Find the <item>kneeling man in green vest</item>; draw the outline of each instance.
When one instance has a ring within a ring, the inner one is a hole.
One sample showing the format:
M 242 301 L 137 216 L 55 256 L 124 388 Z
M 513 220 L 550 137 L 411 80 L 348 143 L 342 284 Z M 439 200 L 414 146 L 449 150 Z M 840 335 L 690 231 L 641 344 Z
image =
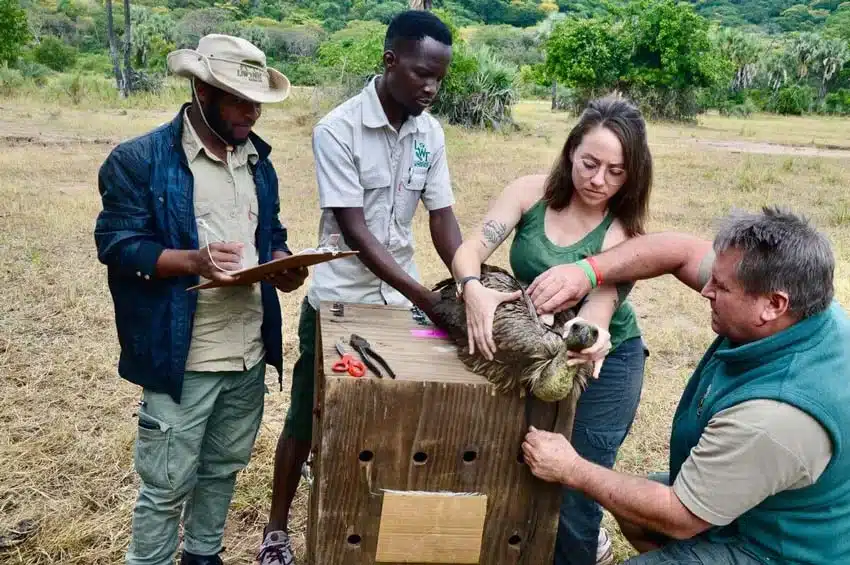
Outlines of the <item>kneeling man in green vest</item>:
M 528 289 L 539 312 L 556 311 L 572 305 L 592 288 L 595 278 L 615 283 L 672 274 L 710 300 L 712 329 L 718 334 L 689 380 L 674 417 L 670 439 L 669 472 L 644 478 L 612 471 L 581 459 L 562 435 L 530 429 L 522 448 L 531 472 L 544 480 L 563 483 L 598 501 L 616 517 L 623 533 L 641 554 L 626 561 L 628 565 L 695 564 L 850 564 L 850 453 L 844 450 L 845 433 L 850 437 L 850 319 L 833 298 L 834 257 L 827 239 L 796 214 L 767 208 L 757 214 L 734 212 L 724 221 L 713 243 L 683 234 L 657 233 L 634 238 L 595 257 L 589 269 L 579 264 L 561 265 L 540 276 Z

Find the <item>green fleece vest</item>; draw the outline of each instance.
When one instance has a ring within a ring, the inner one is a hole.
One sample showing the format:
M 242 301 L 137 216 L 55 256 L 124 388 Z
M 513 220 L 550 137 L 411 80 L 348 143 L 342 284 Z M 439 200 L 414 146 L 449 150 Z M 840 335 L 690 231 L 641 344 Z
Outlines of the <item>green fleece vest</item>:
M 827 565 L 850 564 L 850 456 L 843 443 L 844 432 L 850 433 L 850 319 L 836 301 L 825 311 L 770 337 L 732 348 L 726 338 L 718 338 L 704 356 L 687 386 L 674 417 L 670 443 L 670 468 L 671 484 L 711 418 L 718 412 L 747 400 L 770 399 L 793 405 L 811 415 L 826 429 L 832 441 L 833 455 L 824 472 L 815 484 L 796 490 L 788 490 L 772 495 L 725 527 L 710 529 L 709 538 L 725 541 L 735 540 L 766 563 Z

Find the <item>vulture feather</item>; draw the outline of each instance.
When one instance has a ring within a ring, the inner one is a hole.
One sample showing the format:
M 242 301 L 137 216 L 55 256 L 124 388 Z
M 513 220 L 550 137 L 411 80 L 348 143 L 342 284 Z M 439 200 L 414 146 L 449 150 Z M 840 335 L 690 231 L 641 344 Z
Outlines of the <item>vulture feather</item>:
M 569 366 L 567 350 L 580 351 L 593 345 L 598 337 L 598 329 L 591 324 L 576 322 L 569 329 L 567 335 L 562 335 L 566 322 L 575 317 L 575 311 L 569 310 L 550 317 L 547 324 L 538 314 L 525 290 L 526 286 L 502 268 L 484 264 L 481 269 L 481 284 L 487 288 L 509 293 L 522 290 L 520 299 L 500 304 L 496 310 L 493 323 L 493 339 L 497 347 L 492 361 L 477 351 L 471 355 L 468 350 L 467 324 L 465 305 L 457 298 L 455 279 L 446 279 L 436 284 L 432 290 L 439 292 L 441 298 L 435 307 L 436 319 L 435 324 L 445 330 L 457 348 L 458 355 L 467 368 L 485 378 L 503 392 L 524 388 L 543 401 L 560 401 L 572 394 L 577 395 L 584 389 L 593 369 L 591 362 Z

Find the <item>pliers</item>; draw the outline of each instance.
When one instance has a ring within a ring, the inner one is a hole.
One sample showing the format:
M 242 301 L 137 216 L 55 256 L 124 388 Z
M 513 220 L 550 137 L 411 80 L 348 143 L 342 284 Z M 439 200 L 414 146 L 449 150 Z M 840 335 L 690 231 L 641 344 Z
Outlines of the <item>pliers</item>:
M 383 379 L 383 375 L 376 365 L 370 359 L 370 357 L 380 363 L 392 379 L 396 378 L 395 374 L 384 359 L 372 349 L 368 341 L 362 337 L 356 334 L 352 334 L 349 343 L 360 355 L 362 360 L 369 369 L 379 377 Z

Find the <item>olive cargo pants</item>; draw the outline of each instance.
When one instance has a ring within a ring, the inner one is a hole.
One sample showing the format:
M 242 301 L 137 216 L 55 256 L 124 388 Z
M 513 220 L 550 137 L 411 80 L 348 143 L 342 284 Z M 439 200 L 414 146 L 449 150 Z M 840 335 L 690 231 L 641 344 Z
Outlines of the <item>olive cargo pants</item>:
M 132 520 L 132 538 L 126 557 L 127 565 L 171 565 L 178 546 L 178 526 L 183 511 L 184 550 L 199 555 L 215 555 L 220 551 L 226 517 L 233 493 L 237 473 L 248 464 L 263 413 L 265 360 L 248 370 L 240 372 L 186 372 L 180 404 L 175 403 L 170 396 L 145 390 L 139 414 L 138 433 L 135 446 L 135 466 L 142 482 Z

